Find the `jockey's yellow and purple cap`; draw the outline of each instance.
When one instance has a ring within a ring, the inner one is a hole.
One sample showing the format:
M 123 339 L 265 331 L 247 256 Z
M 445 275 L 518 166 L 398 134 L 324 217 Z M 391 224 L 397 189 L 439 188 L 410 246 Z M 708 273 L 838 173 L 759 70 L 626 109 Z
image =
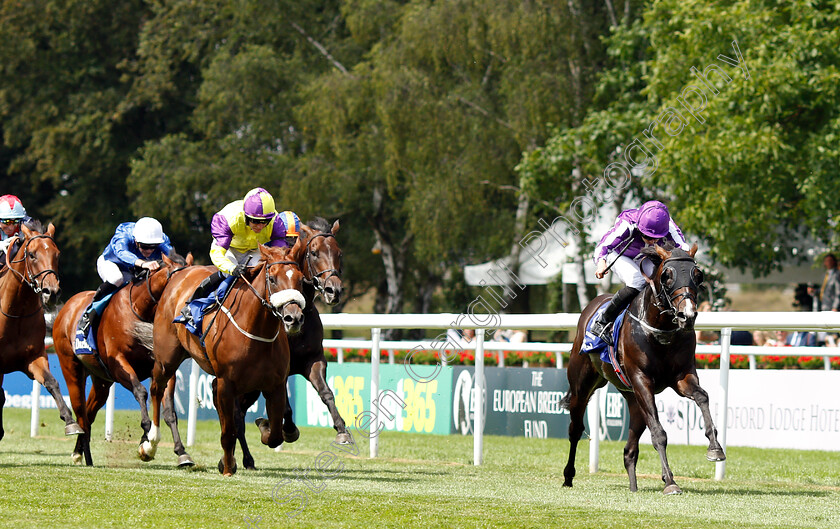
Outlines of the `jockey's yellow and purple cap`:
M 271 194 L 266 190 L 262 188 L 254 188 L 247 193 L 244 199 L 243 210 L 245 215 L 252 218 L 265 219 L 274 217 L 276 213 L 275 202 Z

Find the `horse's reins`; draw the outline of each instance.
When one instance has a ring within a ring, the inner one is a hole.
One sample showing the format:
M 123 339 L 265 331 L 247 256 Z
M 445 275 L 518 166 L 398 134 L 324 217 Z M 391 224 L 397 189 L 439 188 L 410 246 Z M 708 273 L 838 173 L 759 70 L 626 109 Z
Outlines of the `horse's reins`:
M 10 251 L 6 252 L 6 262 L 7 268 L 13 272 L 19 279 L 33 290 L 37 296 L 43 291 L 43 278 L 41 278 L 41 284 L 38 283 L 38 278 L 47 275 L 51 273 L 58 278 L 57 272 L 51 269 L 47 269 L 37 274 L 33 275 L 29 268 L 29 264 L 26 258 L 29 244 L 33 241 L 40 238 L 46 238 L 51 240 L 55 243 L 54 239 L 50 236 L 45 234 L 36 235 L 27 239 L 17 234 L 17 237 L 26 241 L 18 251 L 24 253 L 22 258 L 15 260 L 10 260 Z M 32 313 L 25 315 L 14 315 L 8 314 L 0 308 L 0 313 L 9 318 L 24 318 L 32 316 L 44 309 L 43 303 L 39 297 L 39 307 Z M 25 273 L 23 275 L 10 265 L 24 262 Z M 10 243 L 9 250 L 10 250 L 12 245 Z

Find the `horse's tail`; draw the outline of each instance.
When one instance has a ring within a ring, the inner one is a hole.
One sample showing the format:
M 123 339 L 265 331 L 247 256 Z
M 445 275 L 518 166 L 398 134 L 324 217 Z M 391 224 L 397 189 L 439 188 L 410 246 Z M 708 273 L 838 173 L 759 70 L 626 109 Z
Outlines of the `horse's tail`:
M 137 339 L 141 346 L 149 351 L 153 351 L 153 324 L 147 322 L 137 321 L 131 330 L 132 336 Z
M 559 403 L 559 406 L 563 409 L 569 410 L 570 408 L 571 394 L 571 390 L 564 395 L 564 396 Z

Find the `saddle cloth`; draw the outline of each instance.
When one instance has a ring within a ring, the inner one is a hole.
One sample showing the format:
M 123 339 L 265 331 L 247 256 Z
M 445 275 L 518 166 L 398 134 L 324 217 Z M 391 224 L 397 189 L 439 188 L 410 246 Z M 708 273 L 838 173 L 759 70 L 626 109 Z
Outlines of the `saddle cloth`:
M 184 324 L 187 330 L 196 336 L 201 337 L 201 330 L 204 316 L 217 301 L 224 299 L 227 292 L 234 283 L 235 277 L 227 276 L 209 296 L 196 299 L 188 303 L 187 306 L 192 317 L 192 322 L 186 320 L 180 312 L 172 322 Z
M 89 304 L 81 313 L 75 329 L 74 349 L 74 353 L 79 360 L 95 375 L 106 380 L 112 380 L 111 376 L 104 363 L 99 356 L 96 341 L 96 337 L 99 324 L 99 318 L 116 291 L 105 295 L 101 300 Z M 97 316 L 85 335 L 80 328 L 81 316 L 88 311 L 92 307 L 95 311 Z

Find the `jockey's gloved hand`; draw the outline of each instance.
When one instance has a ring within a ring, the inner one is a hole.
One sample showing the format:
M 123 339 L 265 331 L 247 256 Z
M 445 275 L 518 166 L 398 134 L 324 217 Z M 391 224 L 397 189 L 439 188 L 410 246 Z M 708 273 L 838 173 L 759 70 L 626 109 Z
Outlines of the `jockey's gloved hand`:
M 234 277 L 240 277 L 247 267 L 247 265 L 243 263 L 239 263 L 241 264 L 237 264 L 231 274 Z

